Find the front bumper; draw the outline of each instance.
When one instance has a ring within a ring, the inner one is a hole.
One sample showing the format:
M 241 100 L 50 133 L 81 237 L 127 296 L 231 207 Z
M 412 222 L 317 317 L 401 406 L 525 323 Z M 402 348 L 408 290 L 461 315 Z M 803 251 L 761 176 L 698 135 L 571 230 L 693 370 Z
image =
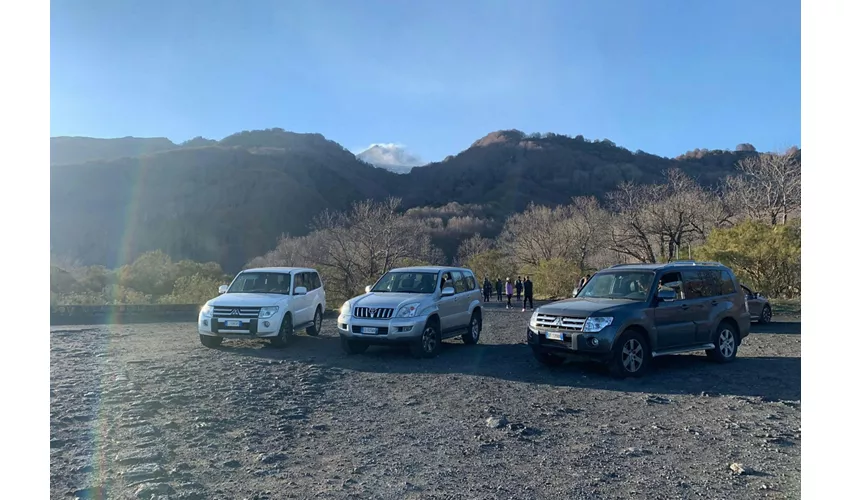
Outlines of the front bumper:
M 609 326 L 596 333 L 591 333 L 568 331 L 562 331 L 552 332 L 563 336 L 563 340 L 547 338 L 547 331 L 531 326 L 527 326 L 527 343 L 533 349 L 543 352 L 558 355 L 609 356 L 611 352 L 616 333 L 615 329 Z
M 385 344 L 409 342 L 420 337 L 427 321 L 427 317 L 397 318 L 392 318 L 388 320 L 360 318 L 349 315 L 340 315 L 337 319 L 337 326 L 339 334 L 344 337 L 374 344 Z M 374 333 L 367 333 L 371 329 L 375 329 Z
M 225 338 L 270 338 L 278 335 L 283 317 L 283 313 L 279 311 L 271 317 L 263 319 L 251 318 L 217 318 L 213 317 L 199 316 L 198 321 L 198 330 L 200 335 L 215 336 Z M 240 321 L 240 326 L 228 326 L 226 321 Z

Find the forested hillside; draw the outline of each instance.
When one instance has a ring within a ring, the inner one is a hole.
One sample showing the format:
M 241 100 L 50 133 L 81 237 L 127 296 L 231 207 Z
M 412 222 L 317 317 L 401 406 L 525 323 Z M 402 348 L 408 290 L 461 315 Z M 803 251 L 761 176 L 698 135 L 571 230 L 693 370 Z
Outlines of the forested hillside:
M 532 203 L 549 206 L 568 204 L 573 196 L 603 196 L 625 181 L 641 184 L 663 182 L 667 169 L 678 168 L 704 186 L 713 186 L 735 171 L 737 161 L 758 154 L 747 144 L 730 151 L 695 150 L 673 160 L 620 148 L 609 141 L 593 141 L 553 134 L 526 134 L 515 130 L 494 132 L 475 142 L 466 150 L 441 162 L 415 168 L 408 174 L 394 174 L 359 161 L 350 151 L 318 134 L 301 134 L 274 129 L 238 133 L 218 141 L 197 138 L 177 146 L 166 139 L 125 139 L 53 138 L 51 168 L 51 252 L 86 263 L 112 267 L 131 261 L 146 251 L 161 250 L 176 259 L 219 262 L 228 273 L 239 269 L 246 261 L 273 248 L 281 234 L 302 235 L 309 233 L 313 219 L 325 210 L 344 211 L 357 201 L 398 197 L 404 210 L 420 208 L 420 216 L 439 207 L 453 206 L 451 217 L 428 217 L 433 239 L 449 259 L 454 255 L 458 242 L 476 232 L 495 235 L 509 216 Z

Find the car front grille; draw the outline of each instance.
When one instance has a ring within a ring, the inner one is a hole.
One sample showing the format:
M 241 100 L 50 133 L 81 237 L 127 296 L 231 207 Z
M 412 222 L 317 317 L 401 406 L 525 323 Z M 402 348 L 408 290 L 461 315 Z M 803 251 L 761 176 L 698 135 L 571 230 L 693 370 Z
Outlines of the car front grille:
M 219 306 L 213 306 L 213 318 L 258 318 L 261 307 L 241 307 Z
M 540 329 L 544 329 L 554 331 L 563 331 L 578 332 L 582 330 L 586 318 L 581 318 L 543 314 L 538 314 L 535 322 L 535 326 Z
M 388 319 L 392 317 L 394 310 L 393 308 L 381 308 L 359 307 L 355 307 L 354 312 L 354 317 L 372 319 Z

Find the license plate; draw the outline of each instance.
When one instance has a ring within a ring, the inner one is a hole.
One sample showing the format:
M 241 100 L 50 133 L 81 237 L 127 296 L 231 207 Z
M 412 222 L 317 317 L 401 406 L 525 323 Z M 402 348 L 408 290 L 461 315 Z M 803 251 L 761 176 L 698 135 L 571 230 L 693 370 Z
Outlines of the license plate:
M 241 327 L 242 322 L 241 321 L 237 321 L 229 320 L 225 322 L 225 326 L 228 327 Z
M 364 334 L 377 334 L 378 330 L 378 328 L 374 327 L 362 327 L 361 332 Z
M 547 339 L 554 340 L 563 341 L 564 339 L 564 334 L 561 332 L 546 332 L 545 336 L 546 336 Z

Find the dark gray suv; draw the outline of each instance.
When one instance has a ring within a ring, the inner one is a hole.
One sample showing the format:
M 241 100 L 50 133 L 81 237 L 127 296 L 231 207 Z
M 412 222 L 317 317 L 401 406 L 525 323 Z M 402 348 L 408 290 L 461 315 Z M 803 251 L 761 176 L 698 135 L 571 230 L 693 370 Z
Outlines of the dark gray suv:
M 742 341 L 750 332 L 750 315 L 745 295 L 733 272 L 727 267 L 717 263 L 686 261 L 664 264 L 632 264 L 615 266 L 598 272 L 573 298 L 545 305 L 534 311 L 527 330 L 527 341 L 536 359 L 545 365 L 554 366 L 561 364 L 571 354 L 606 362 L 615 376 L 640 376 L 649 368 L 652 358 L 663 355 L 703 350 L 715 361 L 732 362 Z

